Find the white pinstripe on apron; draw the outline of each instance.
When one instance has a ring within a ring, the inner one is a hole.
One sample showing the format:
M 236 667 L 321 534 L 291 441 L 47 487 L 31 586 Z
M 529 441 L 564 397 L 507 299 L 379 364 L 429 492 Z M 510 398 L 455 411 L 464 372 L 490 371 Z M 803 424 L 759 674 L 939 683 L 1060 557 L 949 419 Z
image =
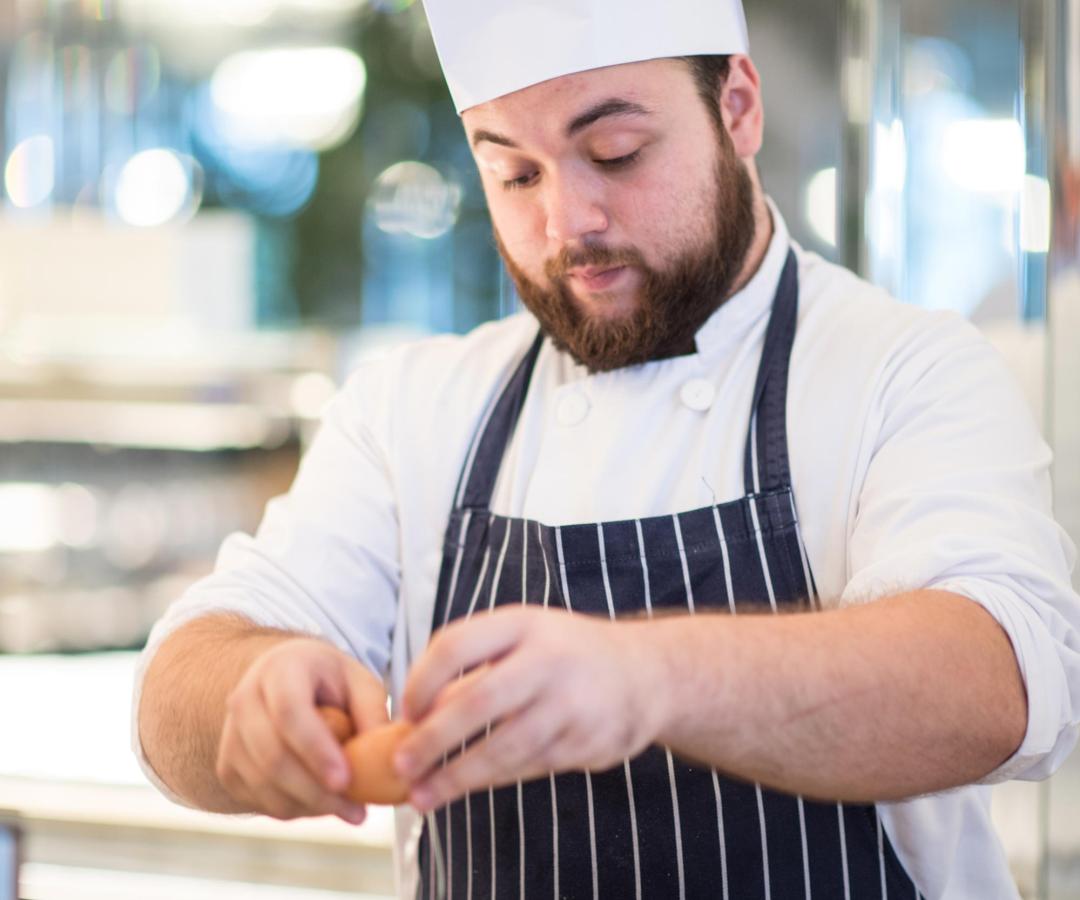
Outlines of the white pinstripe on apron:
M 666 748 L 654 747 L 606 772 L 568 773 L 470 795 L 429 816 L 420 844 L 420 897 L 557 899 L 564 898 L 723 898 L 733 900 L 879 900 L 920 897 L 888 840 L 874 806 L 818 803 L 740 782 L 675 758 Z M 493 515 L 488 508 L 502 458 L 523 404 L 542 339 L 538 337 L 480 428 L 467 458 L 448 528 L 432 627 L 502 605 L 529 603 L 611 618 L 660 610 L 686 613 L 819 607 L 798 526 L 788 463 L 785 410 L 788 365 L 797 316 L 798 283 L 795 256 L 790 253 L 775 298 L 759 367 L 745 457 L 746 497 L 679 514 L 628 521 L 556 527 Z

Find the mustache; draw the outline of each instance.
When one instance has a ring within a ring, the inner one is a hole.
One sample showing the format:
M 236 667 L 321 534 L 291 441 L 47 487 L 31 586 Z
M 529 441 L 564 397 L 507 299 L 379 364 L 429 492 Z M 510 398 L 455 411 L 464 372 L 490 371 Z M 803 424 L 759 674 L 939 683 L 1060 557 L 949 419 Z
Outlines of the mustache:
M 623 266 L 635 266 L 641 268 L 647 268 L 642 254 L 636 248 L 612 248 L 602 245 L 592 245 L 582 248 L 564 248 L 558 255 L 547 260 L 544 266 L 545 274 L 553 283 L 565 278 L 569 270 L 574 268 L 592 266 L 613 268 Z

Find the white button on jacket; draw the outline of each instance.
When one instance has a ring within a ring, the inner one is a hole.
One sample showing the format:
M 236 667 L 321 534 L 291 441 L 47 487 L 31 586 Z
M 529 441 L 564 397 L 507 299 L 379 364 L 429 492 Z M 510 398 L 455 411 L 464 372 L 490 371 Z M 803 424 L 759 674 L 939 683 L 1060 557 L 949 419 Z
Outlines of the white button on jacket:
M 690 409 L 701 412 L 707 411 L 712 405 L 715 398 L 715 389 L 710 382 L 702 378 L 695 378 L 684 383 L 680 391 L 680 396 L 684 405 Z

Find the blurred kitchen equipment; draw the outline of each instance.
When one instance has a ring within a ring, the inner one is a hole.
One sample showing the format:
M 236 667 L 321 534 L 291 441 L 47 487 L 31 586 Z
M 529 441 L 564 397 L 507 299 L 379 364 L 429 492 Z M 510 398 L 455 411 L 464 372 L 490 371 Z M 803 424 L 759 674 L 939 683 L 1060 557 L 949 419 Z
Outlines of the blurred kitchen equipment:
M 0 900 L 18 900 L 19 892 L 19 870 L 22 858 L 22 833 L 18 820 L 13 814 L 0 812 Z

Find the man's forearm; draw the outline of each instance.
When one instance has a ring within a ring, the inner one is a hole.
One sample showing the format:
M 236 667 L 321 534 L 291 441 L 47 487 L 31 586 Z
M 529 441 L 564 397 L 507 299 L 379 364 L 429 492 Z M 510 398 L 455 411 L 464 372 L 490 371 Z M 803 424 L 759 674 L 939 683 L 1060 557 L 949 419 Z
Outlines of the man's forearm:
M 885 801 L 921 794 L 976 781 L 1005 761 L 1021 743 L 1026 729 L 1026 691 L 1006 633 L 983 608 L 963 597 L 945 592 L 920 591 L 860 606 L 814 614 L 676 617 L 647 623 L 654 631 L 647 644 L 662 673 L 664 714 L 661 740 L 679 754 L 714 766 L 730 775 L 808 797 L 845 801 Z
M 223 790 L 215 775 L 215 762 L 225 714 L 226 699 L 255 658 L 270 647 L 296 636 L 288 632 L 260 628 L 240 617 L 217 615 L 197 619 L 179 628 L 162 643 L 151 662 L 144 679 L 138 714 L 139 732 L 144 752 L 156 773 L 178 794 L 198 807 L 217 812 L 246 812 Z

